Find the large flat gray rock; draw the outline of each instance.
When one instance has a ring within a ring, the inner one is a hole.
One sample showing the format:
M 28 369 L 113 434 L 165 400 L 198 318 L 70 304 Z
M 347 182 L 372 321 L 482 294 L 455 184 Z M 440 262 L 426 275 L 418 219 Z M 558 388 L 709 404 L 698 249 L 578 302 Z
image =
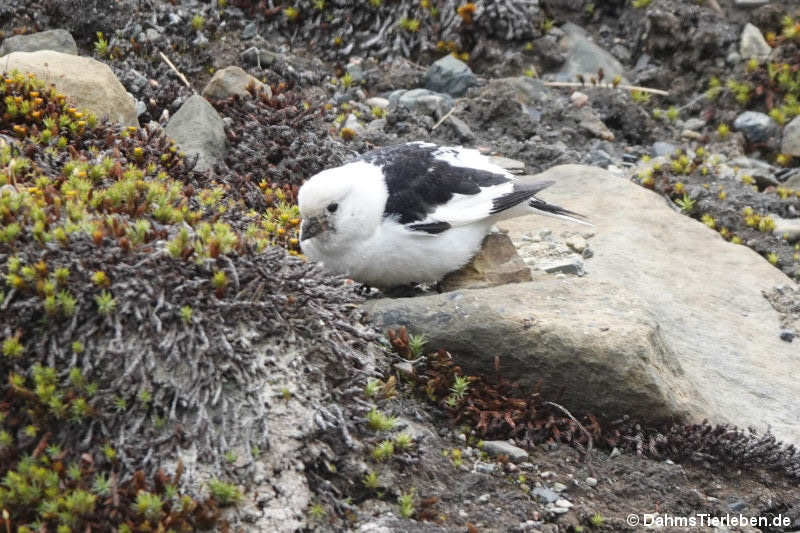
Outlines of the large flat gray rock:
M 469 371 L 491 371 L 493 358 L 499 354 L 504 374 L 529 384 L 541 379 L 549 391 L 565 387 L 564 405 L 578 411 L 610 414 L 625 412 L 652 420 L 672 416 L 692 421 L 730 422 L 742 426 L 771 427 L 778 437 L 800 443 L 800 351 L 795 343 L 781 341 L 779 316 L 760 292 L 776 285 L 796 285 L 754 251 L 728 242 L 701 223 L 673 211 L 661 196 L 601 169 L 575 165 L 557 167 L 535 177 L 557 181 L 540 195 L 544 199 L 587 215 L 595 226 L 591 240 L 594 256 L 585 262 L 586 277 L 546 278 L 540 281 L 408 299 L 371 301 L 376 319 L 386 325 L 407 323 L 413 332 L 429 335 L 431 347 L 444 347 L 464 357 L 458 361 Z M 501 222 L 513 239 L 547 228 L 556 233 L 583 230 L 582 226 L 534 215 Z

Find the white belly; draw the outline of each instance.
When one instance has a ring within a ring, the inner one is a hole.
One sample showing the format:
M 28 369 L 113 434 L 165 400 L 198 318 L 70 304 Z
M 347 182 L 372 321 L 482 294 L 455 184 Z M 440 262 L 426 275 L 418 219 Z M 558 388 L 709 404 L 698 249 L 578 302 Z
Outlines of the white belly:
M 341 253 L 325 254 L 312 245 L 304 248 L 304 253 L 313 260 L 322 261 L 326 269 L 349 277 L 359 282 L 376 287 L 389 287 L 421 282 L 433 283 L 441 280 L 444 275 L 458 269 L 469 261 L 478 251 L 483 239 L 491 227 L 491 222 L 487 221 L 449 229 L 440 234 L 434 235 L 409 231 L 393 221 L 385 220 L 369 239 L 351 246 Z

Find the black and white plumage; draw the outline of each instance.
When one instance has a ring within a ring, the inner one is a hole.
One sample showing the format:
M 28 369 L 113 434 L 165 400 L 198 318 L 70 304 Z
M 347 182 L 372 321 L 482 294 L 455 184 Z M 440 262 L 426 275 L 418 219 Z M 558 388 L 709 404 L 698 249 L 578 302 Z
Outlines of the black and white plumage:
M 365 154 L 354 161 L 319 173 L 311 178 L 300 188 L 298 200 L 302 220 L 300 243 L 303 253 L 311 259 L 322 262 L 327 269 L 371 286 L 385 288 L 419 282 L 436 282 L 467 263 L 478 251 L 483 239 L 497 221 L 527 214 L 536 213 L 583 223 L 581 215 L 543 201 L 534 195 L 554 182 L 546 181 L 524 184 L 475 150 L 458 147 L 440 147 L 431 143 L 416 142 L 379 149 Z

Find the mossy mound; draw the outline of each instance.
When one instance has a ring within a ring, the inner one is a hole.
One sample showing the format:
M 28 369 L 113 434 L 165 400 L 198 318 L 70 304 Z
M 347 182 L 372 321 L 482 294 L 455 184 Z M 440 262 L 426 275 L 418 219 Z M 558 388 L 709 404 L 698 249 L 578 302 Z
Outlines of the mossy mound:
M 270 449 L 267 399 L 262 386 L 275 371 L 275 356 L 291 351 L 310 359 L 350 353 L 371 338 L 339 280 L 322 275 L 289 248 L 296 247 L 297 211 L 281 190 L 264 187 L 266 215 L 249 208 L 243 190 L 192 171 L 193 165 L 159 129 L 119 129 L 69 106 L 65 97 L 26 74 L 9 73 L 0 80 L 0 131 L 14 132 L 0 141 L 0 266 L 6 284 L 0 291 L 0 476 L 7 480 L 0 492 L 0 507 L 14 510 L 11 522 L 76 526 L 124 521 L 134 515 L 153 524 L 181 515 L 190 529 L 216 513 L 212 508 L 192 514 L 201 504 L 179 505 L 177 481 L 158 473 L 166 460 L 173 460 L 183 449 L 222 478 L 248 479 L 255 456 Z M 143 480 L 154 479 L 154 499 L 143 502 L 141 512 L 118 492 L 137 499 L 149 486 Z M 93 479 L 114 479 L 115 495 L 106 505 L 106 492 L 86 484 Z M 217 484 L 210 504 L 232 502 L 235 489 Z M 72 480 L 66 466 L 73 463 L 85 473 Z M 235 467 L 231 458 L 250 459 Z M 73 499 L 69 509 L 58 498 Z
M 243 8 L 253 15 L 263 15 L 274 29 L 288 35 L 296 35 L 307 41 L 316 43 L 319 53 L 328 58 L 342 58 L 352 54 L 369 56 L 382 59 L 390 57 L 417 57 L 426 53 L 453 53 L 466 60 L 483 37 L 511 40 L 533 39 L 546 33 L 545 16 L 536 3 L 514 0 L 480 3 L 455 1 L 405 0 L 401 1 L 361 0 L 343 3 L 320 0 L 299 0 L 276 15 L 275 10 L 255 0 L 235 0 L 229 3 Z
M 231 118 L 231 125 L 225 129 L 232 146 L 224 158 L 227 168 L 243 178 L 235 187 L 245 195 L 248 208 L 263 209 L 271 205 L 269 194 L 266 199 L 259 190 L 281 189 L 290 201 L 296 201 L 297 190 L 304 180 L 327 168 L 341 165 L 350 154 L 367 151 L 366 143 L 356 141 L 347 146 L 334 140 L 328 135 L 326 123 L 330 124 L 335 116 L 331 106 L 317 105 L 303 99 L 301 94 L 283 83 L 273 85 L 271 98 L 251 87 L 251 97 L 241 98 L 237 96 L 212 102 L 220 115 Z

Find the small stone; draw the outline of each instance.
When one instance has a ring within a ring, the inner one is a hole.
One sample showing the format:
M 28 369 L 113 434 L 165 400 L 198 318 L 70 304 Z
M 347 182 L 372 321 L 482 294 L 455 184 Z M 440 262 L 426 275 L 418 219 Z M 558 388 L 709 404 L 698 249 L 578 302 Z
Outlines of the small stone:
M 800 218 L 794 218 L 788 219 L 780 217 L 770 212 L 770 217 L 774 220 L 775 226 L 773 234 L 791 243 L 794 243 L 800 241 Z
M 145 32 L 145 38 L 148 42 L 155 43 L 161 39 L 161 32 L 154 28 L 148 28 Z
M 764 142 L 779 133 L 779 126 L 769 116 L 763 113 L 750 111 L 747 111 L 740 114 L 735 120 L 733 125 L 736 130 L 741 131 L 750 142 Z
M 519 256 L 516 249 L 508 236 L 502 233 L 491 233 L 485 237 L 479 252 L 470 262 L 457 271 L 447 274 L 440 283 L 440 287 L 446 291 L 451 291 L 456 289 L 482 287 L 522 282 L 531 280 L 530 269 Z
M 487 463 L 478 461 L 474 465 L 474 471 L 479 473 L 492 474 L 496 471 L 497 467 L 494 463 Z
M 443 116 L 453 107 L 454 103 L 453 99 L 449 95 L 428 90 L 428 89 L 419 88 L 406 91 L 400 90 L 392 92 L 389 96 L 390 102 L 396 105 L 405 107 L 413 111 L 419 112 L 428 115 Z
M 235 95 L 243 98 L 251 96 L 247 88 L 252 84 L 256 90 L 265 92 L 268 98 L 272 98 L 272 93 L 270 87 L 248 73 L 238 66 L 230 66 L 217 71 L 202 91 L 202 95 L 207 98 L 221 99 L 225 99 Z
M 467 89 L 478 84 L 477 78 L 467 64 L 451 55 L 446 55 L 432 64 L 427 71 L 424 78 L 424 85 L 427 90 L 444 93 L 457 97 L 462 96 L 466 93 Z
M 569 509 L 569 508 L 573 507 L 573 504 L 567 500 L 563 498 L 559 498 L 555 503 L 556 506 Z
M 797 334 L 794 331 L 790 330 L 782 330 L 780 333 L 780 337 L 783 341 L 791 343 Z
M 570 97 L 572 104 L 576 107 L 581 108 L 587 103 L 589 99 L 588 95 L 585 94 L 579 91 L 574 91 Z
M 548 273 L 558 273 L 571 274 L 581 276 L 585 275 L 581 258 L 576 256 L 577 257 L 571 257 L 540 263 L 537 264 L 537 268 Z
M 467 142 L 475 139 L 475 135 L 467 123 L 461 119 L 453 115 L 451 115 L 447 120 L 453 128 L 458 136 L 461 142 Z
M 784 128 L 783 133 L 783 138 L 781 148 L 782 153 L 793 156 L 800 156 L 800 116 L 793 118 Z
M 562 492 L 566 490 L 567 486 L 564 484 L 559 482 L 555 482 L 552 486 L 553 490 L 557 492 Z
M 402 361 L 394 364 L 393 367 L 401 374 L 406 377 L 414 377 L 414 371 L 413 366 L 410 362 L 406 361 Z
M 244 41 L 255 37 L 258 33 L 258 26 L 256 22 L 250 22 L 246 24 L 242 32 L 241 37 Z
M 456 436 L 456 440 L 457 440 L 462 443 L 465 443 L 467 439 L 465 434 L 463 433 L 458 433 Z
M 542 487 L 535 487 L 532 492 L 533 496 L 539 500 L 542 503 L 548 504 L 556 502 L 559 498 L 558 494 L 552 490 L 548 488 Z
M 693 117 L 694 118 L 687 119 L 684 123 L 684 128 L 695 131 L 701 130 L 706 124 L 705 120 L 699 118 Z
M 547 511 L 554 514 L 565 514 L 569 512 L 569 508 L 565 507 L 561 507 L 553 504 L 549 504 L 545 509 Z
M 205 35 L 205 34 L 199 31 L 196 38 L 192 41 L 192 45 L 198 48 L 203 48 L 209 45 L 209 39 Z
M 654 157 L 664 156 L 668 156 L 672 154 L 676 149 L 675 145 L 666 142 L 660 141 L 656 141 L 652 147 Z
M 549 479 L 549 478 L 554 476 L 554 473 L 551 471 L 544 471 L 540 473 L 540 477 L 543 479 Z
M 222 119 L 217 112 L 206 99 L 196 94 L 188 98 L 177 112 L 171 118 L 166 127 L 166 134 L 177 142 L 181 149 L 188 154 L 195 154 L 199 156 L 195 169 L 199 171 L 209 170 L 215 163 L 223 158 L 227 150 L 227 140 Z
M 740 54 L 745 59 L 755 58 L 761 60 L 767 59 L 772 49 L 767 42 L 759 28 L 748 22 L 742 32 L 740 40 Z
M 593 487 L 597 486 L 598 482 L 598 480 L 596 478 L 592 477 L 587 477 L 585 480 L 586 484 L 591 487 Z
M 480 496 L 477 501 L 481 503 L 485 503 L 489 501 L 491 497 L 490 494 L 487 493 Z
M 483 443 L 482 450 L 493 456 L 506 455 L 513 461 L 518 462 L 528 458 L 529 454 L 524 450 L 512 445 L 505 441 L 484 441 Z
M 572 237 L 566 240 L 566 245 L 571 249 L 577 253 L 582 253 L 586 249 L 588 244 L 583 238 L 579 237 Z
M 745 509 L 747 505 L 744 501 L 739 500 L 735 502 L 728 505 L 729 509 L 733 512 L 739 512 Z
M 389 107 L 390 103 L 388 99 L 380 97 L 372 97 L 367 99 L 365 103 L 372 108 L 375 107 L 383 109 L 387 109 Z

